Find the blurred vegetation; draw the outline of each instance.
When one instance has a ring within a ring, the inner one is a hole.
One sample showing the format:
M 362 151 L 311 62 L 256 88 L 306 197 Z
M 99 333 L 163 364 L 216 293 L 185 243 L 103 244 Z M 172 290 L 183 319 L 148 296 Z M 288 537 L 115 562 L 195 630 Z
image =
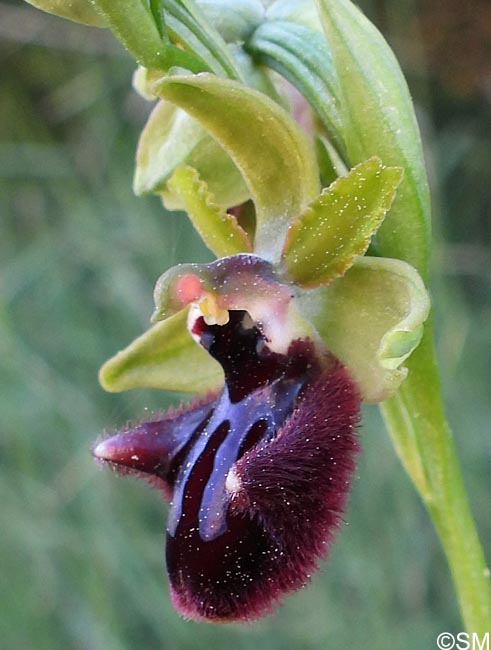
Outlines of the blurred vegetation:
M 170 396 L 153 391 L 108 395 L 96 384 L 99 365 L 148 326 L 154 281 L 163 270 L 180 261 L 204 261 L 211 258 L 181 214 L 165 214 L 157 198 L 135 199 L 130 188 L 136 140 L 149 108 L 129 87 L 133 64 L 106 33 L 52 18 L 18 2 L 0 5 L 2 88 L 0 108 L 0 603 L 0 647 L 6 650 L 216 649 L 315 650 L 326 648 L 413 650 L 433 647 L 438 632 L 462 630 L 447 568 L 430 521 L 396 459 L 375 408 L 367 410 L 361 437 L 364 446 L 344 530 L 311 586 L 288 599 L 275 615 L 250 626 L 209 626 L 180 620 L 169 603 L 164 565 L 165 508 L 158 493 L 135 481 L 120 479 L 92 463 L 90 446 L 101 431 L 168 405 Z M 464 13 L 457 2 L 374 1 L 361 3 L 393 44 L 408 74 L 423 127 L 435 197 L 436 237 L 433 290 L 438 320 L 438 340 L 448 407 L 485 550 L 491 556 L 490 480 L 491 363 L 491 60 L 485 18 L 490 15 L 487 0 L 473 0 Z

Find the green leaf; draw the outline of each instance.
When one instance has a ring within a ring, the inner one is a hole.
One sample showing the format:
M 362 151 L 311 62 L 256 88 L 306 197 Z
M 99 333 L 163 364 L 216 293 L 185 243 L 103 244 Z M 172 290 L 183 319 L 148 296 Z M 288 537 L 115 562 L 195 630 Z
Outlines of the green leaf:
M 311 287 L 329 283 L 335 278 L 344 274 L 353 263 L 356 257 L 365 253 L 369 245 L 372 236 L 380 226 L 392 203 L 402 176 L 401 168 L 384 167 L 379 158 L 375 157 L 351 169 L 347 176 L 338 178 L 325 190 L 289 228 L 283 255 L 284 270 L 294 282 L 305 287 Z
M 137 151 L 134 184 L 134 192 L 138 195 L 152 192 L 164 195 L 164 201 L 167 209 L 183 209 L 183 204 L 177 202 L 167 191 L 167 182 L 178 166 L 189 165 L 197 170 L 202 180 L 207 184 L 217 203 L 227 207 L 238 205 L 249 199 L 249 193 L 240 173 L 228 155 L 200 124 L 186 113 L 169 102 L 161 101 L 154 108 L 141 135 Z
M 121 351 L 103 365 L 99 375 L 100 382 L 104 389 L 110 392 L 118 392 L 133 388 L 156 388 L 170 390 L 192 392 L 203 392 L 218 388 L 223 382 L 223 373 L 218 363 L 193 340 L 186 328 L 187 308 L 169 318 L 154 325 L 125 349 Z
M 107 26 L 107 22 L 105 18 L 100 15 L 89 0 L 72 0 L 68 3 L 67 0 L 25 0 L 30 4 L 37 8 L 49 13 L 80 23 L 92 26 L 103 27 Z
M 255 252 L 270 261 L 279 259 L 286 230 L 292 219 L 300 214 L 319 192 L 318 170 L 312 145 L 286 111 L 264 95 L 233 81 L 222 79 L 206 74 L 194 76 L 182 76 L 168 77 L 157 83 L 155 89 L 160 96 L 178 105 L 199 121 L 221 145 L 234 161 L 248 186 L 256 207 L 257 223 L 255 243 Z
M 194 226 L 207 246 L 218 257 L 224 257 L 244 252 L 249 252 L 252 248 L 248 237 L 244 230 L 240 227 L 235 217 L 214 202 L 214 196 L 208 189 L 207 184 L 201 180 L 197 171 L 190 167 L 178 167 L 174 173 L 168 184 L 169 190 L 180 198 L 186 211 Z
M 301 294 L 300 299 L 301 308 L 317 329 L 327 347 L 348 368 L 359 387 L 364 401 L 377 402 L 387 399 L 394 393 L 407 375 L 407 371 L 402 365 L 421 340 L 424 323 L 428 315 L 430 306 L 428 294 L 419 275 L 413 267 L 399 260 L 385 258 L 363 257 L 358 259 L 345 275 L 328 285 Z
M 328 130 L 332 140 L 340 152 L 344 151 L 341 117 L 339 113 L 337 76 L 333 65 L 330 51 L 323 34 L 301 25 L 280 21 L 263 23 L 254 33 L 245 48 L 261 63 L 273 69 L 293 84 L 305 98 Z
M 344 124 L 343 131 L 349 162 L 352 166 L 375 155 L 379 156 L 386 165 L 403 167 L 405 174 L 391 212 L 378 232 L 376 238 L 377 249 L 382 255 L 403 259 L 417 268 L 426 281 L 427 276 L 430 241 L 430 201 L 420 136 L 409 91 L 399 66 L 390 48 L 380 33 L 349 0 L 318 0 L 319 11 L 330 46 L 341 89 L 341 114 Z

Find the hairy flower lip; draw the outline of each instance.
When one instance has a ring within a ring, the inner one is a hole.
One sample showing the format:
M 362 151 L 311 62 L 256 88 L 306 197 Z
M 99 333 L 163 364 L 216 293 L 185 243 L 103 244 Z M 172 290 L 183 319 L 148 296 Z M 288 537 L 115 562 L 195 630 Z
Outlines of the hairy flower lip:
M 107 464 L 122 475 L 128 473 L 161 479 L 165 484 L 167 494 L 172 486 L 168 484 L 170 465 L 186 445 L 199 425 L 208 420 L 212 405 L 218 397 L 215 392 L 177 407 L 171 407 L 164 413 L 157 413 L 153 418 L 131 426 L 129 425 L 121 432 L 111 435 L 96 443 L 91 451 L 95 461 L 103 465 Z
M 95 446 L 94 456 L 123 473 L 134 472 L 157 483 L 171 499 L 167 530 L 166 556 L 173 604 L 185 617 L 216 622 L 250 621 L 269 612 L 286 594 L 304 585 L 320 558 L 325 555 L 344 508 L 357 449 L 356 430 L 360 398 L 348 373 L 336 360 L 308 339 L 293 339 L 284 355 L 272 350 L 259 327 L 245 310 L 230 310 L 226 324 L 207 324 L 203 315 L 194 322 L 194 334 L 204 348 L 223 366 L 226 382 L 220 395 L 156 420 L 144 422 Z
M 307 388 L 296 404 L 295 410 L 271 440 L 255 445 L 232 466 L 240 481 L 240 492 L 233 497 L 229 494 L 229 532 L 242 525 L 242 549 L 236 569 L 231 571 L 220 545 L 223 536 L 204 544 L 198 542 L 193 525 L 181 532 L 180 541 L 168 535 L 167 561 L 171 580 L 171 595 L 174 606 L 187 618 L 217 622 L 250 621 L 269 613 L 286 594 L 303 586 L 309 579 L 319 560 L 325 556 L 341 521 L 354 469 L 354 458 L 359 449 L 356 433 L 358 418 L 359 397 L 345 369 L 337 363 L 321 373 Z M 255 560 L 251 566 L 247 562 L 248 553 Z M 228 553 L 241 547 L 235 543 Z M 226 563 L 220 571 L 220 562 Z

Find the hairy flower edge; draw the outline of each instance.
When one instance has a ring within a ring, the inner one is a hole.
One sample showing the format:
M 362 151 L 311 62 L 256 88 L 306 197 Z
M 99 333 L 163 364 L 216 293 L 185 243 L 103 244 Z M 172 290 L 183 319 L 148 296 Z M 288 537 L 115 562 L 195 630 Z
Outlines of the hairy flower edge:
M 345 507 L 358 446 L 356 434 L 360 400 L 358 392 L 347 371 L 330 354 L 320 353 L 309 339 L 293 340 L 285 354 L 274 352 L 246 311 L 232 310 L 226 324 L 208 324 L 199 316 L 192 325 L 197 339 L 223 366 L 226 382 L 220 394 L 158 420 L 141 423 L 138 427 L 102 441 L 94 450 L 95 456 L 126 472 L 135 471 L 158 482 L 172 499 L 168 518 L 166 555 L 173 604 L 185 617 L 217 622 L 254 619 L 271 611 L 284 595 L 304 585 L 320 559 L 326 554 Z

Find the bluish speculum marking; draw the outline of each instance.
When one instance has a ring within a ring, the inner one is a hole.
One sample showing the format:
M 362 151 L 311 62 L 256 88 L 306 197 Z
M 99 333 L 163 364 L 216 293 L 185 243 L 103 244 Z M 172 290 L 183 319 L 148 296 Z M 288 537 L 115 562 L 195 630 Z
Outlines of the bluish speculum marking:
M 101 442 L 94 451 L 95 456 L 126 470 L 133 470 L 158 480 L 172 500 L 168 519 L 166 556 L 174 606 L 187 617 L 211 620 L 252 619 L 266 612 L 284 594 L 303 585 L 320 557 L 324 556 L 333 531 L 339 523 L 354 466 L 353 460 L 357 447 L 354 431 L 358 416 L 359 398 L 346 370 L 325 350 L 319 351 L 309 338 L 295 338 L 288 343 L 288 328 L 277 334 L 287 345 L 276 346 L 274 322 L 289 327 L 280 310 L 274 314 L 268 330 L 269 340 L 245 310 L 227 310 L 223 324 L 207 324 L 198 309 L 188 323 L 194 338 L 221 364 L 226 379 L 220 394 L 179 409 Z
M 199 337 L 202 344 L 221 364 L 224 370 L 226 382 L 224 389 L 214 405 L 212 414 L 205 427 L 195 438 L 176 479 L 168 524 L 168 547 L 167 554 L 169 565 L 183 570 L 183 566 L 199 568 L 200 579 L 216 580 L 221 573 L 236 572 L 247 573 L 244 566 L 239 566 L 230 549 L 237 545 L 238 537 L 242 538 L 241 545 L 246 544 L 248 537 L 254 547 L 251 551 L 255 556 L 261 537 L 256 531 L 252 537 L 250 530 L 243 536 L 250 524 L 245 525 L 243 517 L 232 517 L 228 512 L 232 496 L 226 488 L 227 476 L 234 463 L 253 446 L 271 440 L 293 410 L 299 392 L 313 366 L 311 352 L 307 344 L 298 344 L 297 355 L 292 357 L 271 353 L 259 330 L 244 311 L 231 311 L 228 324 L 207 326 L 201 317 L 195 323 L 193 333 Z

